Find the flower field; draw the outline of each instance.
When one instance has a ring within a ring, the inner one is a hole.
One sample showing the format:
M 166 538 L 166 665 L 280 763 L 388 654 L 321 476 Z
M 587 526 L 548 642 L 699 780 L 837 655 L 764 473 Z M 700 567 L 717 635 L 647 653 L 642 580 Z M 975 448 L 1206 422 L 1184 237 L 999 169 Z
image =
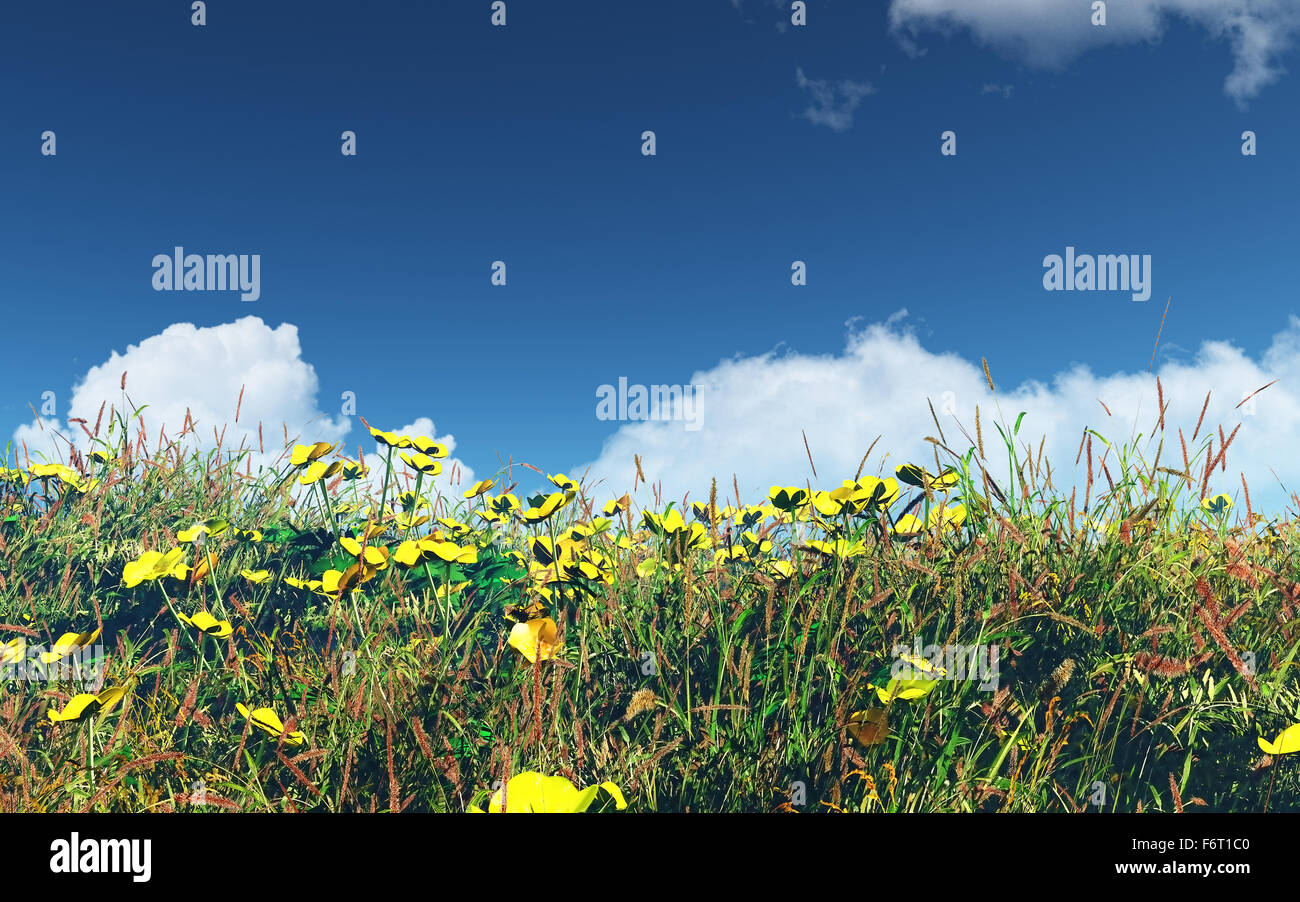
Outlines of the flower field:
M 65 464 L 11 458 L 0 478 L 0 811 L 486 811 L 847 812 L 1289 810 L 1300 804 L 1300 715 L 1294 674 L 1299 596 L 1295 526 L 1252 510 L 1244 481 L 1241 501 L 1206 490 L 1232 440 L 1199 425 L 1174 456 L 1157 423 L 1158 450 L 1086 433 L 1079 450 L 1088 481 L 1067 493 L 1054 488 L 1046 462 L 1015 442 L 1021 423 L 999 423 L 997 452 L 985 447 L 985 423 L 958 444 L 936 423 L 933 461 L 886 467 L 882 450 L 869 448 L 857 472 L 807 478 L 746 498 L 728 473 L 689 500 L 661 498 L 642 478 L 618 490 L 516 464 L 480 482 L 446 491 L 442 446 L 428 438 L 370 429 L 379 453 L 353 459 L 327 443 L 293 444 L 259 476 L 245 456 L 148 438 L 111 410 Z

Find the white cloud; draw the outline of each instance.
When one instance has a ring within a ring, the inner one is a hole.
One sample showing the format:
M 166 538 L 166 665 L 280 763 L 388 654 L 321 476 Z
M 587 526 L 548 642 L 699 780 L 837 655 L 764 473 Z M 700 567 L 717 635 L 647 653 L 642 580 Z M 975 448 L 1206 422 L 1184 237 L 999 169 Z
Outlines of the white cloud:
M 322 411 L 318 402 L 319 382 L 314 368 L 303 357 L 296 325 L 285 323 L 273 329 L 257 317 L 248 316 L 233 322 L 206 328 L 179 322 L 92 367 L 73 388 L 68 402 L 59 405 L 63 417 L 42 417 L 15 430 L 14 442 L 21 457 L 24 442 L 32 459 L 65 459 L 69 441 L 84 452 L 90 445 L 84 430 L 72 420 L 83 419 L 92 431 L 105 401 L 101 433 L 107 432 L 110 409 L 129 410 L 131 405 L 144 408 L 131 430 L 134 439 L 142 419 L 150 450 L 157 447 L 161 429 L 170 440 L 178 437 L 188 416 L 195 430 L 184 437 L 188 447 L 207 450 L 216 447 L 218 435 L 224 450 L 250 449 L 254 473 L 261 466 L 274 466 L 283 449 L 286 432 L 290 441 L 344 441 L 352 431 L 352 417 Z M 421 417 L 402 430 L 435 437 L 431 418 Z M 378 464 L 369 434 L 364 437 L 368 464 Z M 443 483 L 458 460 L 445 460 Z M 454 439 L 449 435 L 438 439 L 454 449 Z M 259 425 L 266 454 L 259 453 Z M 127 373 L 125 391 L 121 388 L 122 373 Z
M 928 350 L 904 327 L 878 324 L 850 333 L 844 353 L 824 355 L 785 353 L 727 360 L 692 377 L 692 383 L 704 385 L 699 431 L 686 431 L 682 422 L 640 422 L 619 427 L 590 466 L 590 480 L 605 480 L 600 491 L 615 496 L 632 487 L 635 472 L 633 454 L 640 454 L 646 478 L 663 484 L 664 500 L 707 497 L 711 480 L 717 477 L 720 495 L 731 498 L 733 473 L 739 481 L 742 501 L 752 503 L 776 483 L 832 487 L 855 475 L 861 458 L 876 437 L 882 436 L 863 472 L 874 475 L 910 461 L 935 463 L 925 438 L 937 434 L 926 399 L 932 400 L 949 447 L 962 454 L 970 445 L 955 424 L 959 420 L 974 437 L 974 411 L 978 403 L 991 474 L 1006 489 L 1006 457 L 994 425 L 1000 408 L 1008 423 L 1027 410 L 1017 443 L 1037 449 L 1045 434 L 1044 460 L 1052 463 L 1055 485 L 1068 487 L 1083 475 L 1073 467 L 1085 426 L 1117 442 L 1152 433 L 1156 415 L 1156 374 L 1161 378 L 1167 409 L 1162 465 L 1182 469 L 1177 430 L 1181 425 L 1189 443 L 1207 391 L 1213 393 L 1197 445 L 1216 429 L 1242 427 L 1227 455 L 1227 472 L 1212 475 L 1210 489 L 1242 496 L 1239 473 L 1245 472 L 1255 509 L 1279 513 L 1286 499 L 1270 468 L 1291 488 L 1300 482 L 1300 459 L 1290 452 L 1300 440 L 1300 318 L 1294 317 L 1257 361 L 1226 342 L 1206 341 L 1191 360 L 1163 362 L 1155 375 L 1143 372 L 1097 375 L 1081 364 L 1061 370 L 1044 383 L 997 384 L 997 361 L 990 361 L 999 397 L 995 404 L 978 361 Z M 1245 395 L 1275 378 L 1281 380 L 1241 409 L 1233 409 Z M 820 478 L 813 478 L 800 431 L 804 431 Z M 1113 452 L 1107 464 L 1115 477 L 1120 473 Z M 1149 460 L 1156 452 L 1155 442 L 1145 448 Z
M 823 80 L 809 80 L 801 68 L 796 68 L 796 82 L 799 87 L 810 93 L 813 102 L 804 110 L 803 116 L 813 123 L 826 126 L 837 132 L 845 131 L 852 126 L 854 113 L 864 97 L 876 93 L 876 88 L 869 82 L 864 83 L 845 80 L 835 83 Z
M 273 329 L 250 315 L 232 323 L 202 329 L 190 323 L 176 323 L 120 353 L 115 350 L 105 362 L 91 368 L 74 387 L 69 401 L 61 405 L 66 420 L 82 418 L 92 430 L 103 402 L 121 412 L 130 402 L 145 408 L 141 415 L 151 449 L 156 446 L 161 428 L 172 438 L 179 436 L 188 414 L 197 431 L 190 437 L 204 447 L 215 447 L 214 426 L 218 434 L 226 427 L 223 448 L 258 448 L 258 425 L 263 425 L 266 450 L 278 452 L 287 427 L 289 436 L 338 442 L 349 431 L 350 423 L 346 416 L 330 417 L 317 407 L 318 382 L 314 369 L 302 359 L 297 328 L 289 323 Z M 85 450 L 89 441 L 79 426 L 54 420 L 20 426 L 13 437 L 18 445 L 25 441 L 31 454 L 60 455 L 68 445 L 52 436 L 61 434 Z M 238 423 L 233 422 L 242 387 L 243 396 Z M 106 407 L 101 431 L 106 430 L 110 418 Z M 122 373 L 127 373 L 125 392 L 121 388 Z
M 1091 24 L 1091 3 L 1043 0 L 892 0 L 889 15 L 892 30 L 905 51 L 919 53 L 918 41 L 923 32 L 968 29 L 978 40 L 1036 67 L 1060 68 L 1083 52 L 1102 45 L 1160 41 L 1169 17 L 1179 16 L 1206 29 L 1214 39 L 1229 42 L 1234 66 L 1225 81 L 1224 92 L 1240 105 L 1259 94 L 1262 89 L 1278 80 L 1285 71 L 1279 59 L 1291 48 L 1300 29 L 1300 2 L 1296 0 L 1129 0 L 1109 3 L 1106 26 Z
M 994 83 L 985 83 L 980 90 L 981 95 L 995 94 L 1009 100 L 1012 96 L 1014 92 L 1014 85 L 1010 84 L 1003 85 Z

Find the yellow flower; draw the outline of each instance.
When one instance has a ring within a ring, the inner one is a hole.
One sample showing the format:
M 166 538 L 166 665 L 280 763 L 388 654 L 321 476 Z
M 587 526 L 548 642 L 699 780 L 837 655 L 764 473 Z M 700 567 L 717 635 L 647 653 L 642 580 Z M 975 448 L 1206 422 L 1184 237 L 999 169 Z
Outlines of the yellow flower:
M 394 517 L 394 521 L 397 526 L 403 529 L 414 529 L 428 522 L 430 517 L 425 514 L 416 514 L 404 511 L 396 514 Z
M 334 569 L 326 570 L 322 575 L 318 588 L 312 589 L 319 594 L 331 597 L 345 591 L 353 590 L 374 577 L 382 568 L 372 566 L 360 561 L 350 566 L 345 572 Z
M 563 601 L 574 603 L 581 601 L 580 589 L 558 583 L 554 589 L 548 585 L 538 586 L 535 590 L 538 596 L 547 602 L 553 604 Z M 554 571 L 548 570 L 548 574 Z
M 8 482 L 14 485 L 27 485 L 30 479 L 29 475 L 16 468 L 11 468 L 0 466 L 0 482 Z
M 763 567 L 764 572 L 771 577 L 779 581 L 789 580 L 796 573 L 796 569 L 790 561 L 773 559 L 766 561 Z
M 48 719 L 53 723 L 72 721 L 78 721 L 96 714 L 107 714 L 127 692 L 126 687 L 115 687 L 103 691 L 97 695 L 89 694 L 79 694 L 70 699 L 62 711 L 58 713 L 52 709 L 47 712 Z
M 416 494 L 414 491 L 405 491 L 398 495 L 396 500 L 403 510 L 408 511 L 416 511 L 424 509 L 430 509 L 431 505 L 427 498 Z
M 895 523 L 894 528 L 894 533 L 901 536 L 909 536 L 918 534 L 925 530 L 925 522 L 911 513 L 902 515 Z
M 588 523 L 575 524 L 566 535 L 569 540 L 575 542 L 585 541 L 609 530 L 612 525 L 611 521 L 602 517 L 596 517 Z
M 929 694 L 937 684 L 937 680 L 913 679 L 893 679 L 884 687 L 874 687 L 882 703 L 887 704 L 893 699 L 914 700 L 921 698 Z
M 575 497 L 574 493 L 568 492 L 556 492 L 537 498 L 535 504 L 527 509 L 518 512 L 517 516 L 526 523 L 539 523 L 548 519 Z
M 241 703 L 237 703 L 236 707 L 240 714 L 246 717 L 255 726 L 274 738 L 283 738 L 284 745 L 293 746 L 299 746 L 305 743 L 306 739 L 305 735 L 300 731 L 285 732 L 284 724 L 272 709 L 265 707 L 260 707 L 251 711 Z
M 377 443 L 396 448 L 404 448 L 411 447 L 412 441 L 409 436 L 399 435 L 393 432 L 386 432 L 370 427 L 369 431 L 371 435 Z
M 392 558 L 400 565 L 407 568 L 416 566 L 424 560 L 423 554 L 418 541 L 410 540 L 405 540 L 398 545 L 392 554 Z
M 600 790 L 604 789 L 614 800 L 617 810 L 624 810 L 628 805 L 618 786 L 609 781 L 579 791 L 569 780 L 559 776 L 549 776 L 529 771 L 515 776 L 501 789 L 492 794 L 488 807 L 489 813 L 518 813 L 578 813 L 586 811 L 595 800 Z M 472 805 L 469 810 L 475 813 L 483 813 L 481 808 Z
M 449 452 L 447 446 L 424 436 L 416 436 L 411 438 L 411 445 L 417 451 L 432 458 L 444 458 L 448 456 Z
M 198 562 L 192 569 L 191 576 L 191 580 L 196 582 L 205 579 L 211 571 L 215 555 L 208 551 Z
M 344 479 L 350 481 L 356 480 L 368 474 L 369 470 L 368 466 L 360 462 L 344 461 L 341 472 Z
M 520 503 L 515 495 L 507 493 L 488 500 L 486 502 L 488 509 L 494 513 L 504 516 L 508 516 L 520 509 Z
M 744 547 L 739 545 L 735 545 L 728 547 L 721 547 L 715 552 L 714 559 L 719 562 L 740 561 L 744 561 L 748 560 L 748 555 Z
M 735 509 L 729 506 L 718 508 L 716 504 L 711 505 L 705 502 L 692 502 L 692 512 L 696 519 L 706 524 L 721 523 L 732 518 L 736 513 Z
M 182 579 L 186 577 L 189 567 L 183 562 L 184 550 L 179 547 L 168 552 L 148 551 L 144 553 L 135 561 L 126 563 L 123 573 L 123 585 L 128 588 L 132 588 L 145 581 L 152 581 L 167 577 Z
M 905 653 L 899 653 L 899 660 L 907 666 L 898 668 L 898 675 L 902 677 L 914 677 L 924 675 L 946 677 L 946 669 L 941 665 L 936 665 L 922 656 Z
M 403 451 L 399 456 L 409 466 L 423 474 L 436 476 L 442 472 L 442 466 L 440 462 L 427 454 L 421 453 L 411 454 Z
M 352 556 L 359 559 L 364 559 L 365 564 L 370 568 L 384 569 L 387 565 L 389 554 L 388 549 L 381 546 L 371 545 L 362 546 L 360 542 L 351 537 L 345 536 L 339 539 L 339 545 Z
M 200 611 L 191 618 L 178 611 L 177 615 L 181 621 L 207 634 L 212 635 L 217 638 L 225 638 L 230 636 L 234 630 L 228 621 L 218 620 L 206 611 Z
M 910 464 L 904 464 L 896 467 L 896 475 L 898 479 L 907 484 L 920 487 L 923 483 L 923 478 L 927 475 L 924 469 L 918 465 Z
M 296 468 L 302 468 L 313 462 L 318 460 L 333 450 L 334 446 L 326 442 L 318 442 L 311 444 L 296 444 L 291 453 L 291 465 Z
M 43 663 L 53 663 L 73 654 L 94 642 L 101 636 L 101 628 L 96 628 L 94 631 L 77 634 L 69 632 L 62 635 L 55 643 L 51 650 L 40 655 Z
M 80 483 L 81 475 L 75 470 L 63 464 L 36 464 L 29 467 L 29 477 L 41 479 L 48 478 L 54 478 L 73 485 Z
M 1226 494 L 1221 493 L 1202 500 L 1201 504 L 1201 508 L 1214 515 L 1224 515 L 1232 506 L 1232 499 Z
M 804 488 L 772 486 L 768 496 L 773 506 L 777 509 L 788 513 L 806 504 L 808 500 L 808 493 Z
M 837 516 L 843 512 L 853 513 L 856 509 L 853 496 L 856 489 L 846 489 L 842 487 L 831 492 L 821 491 L 815 491 L 812 495 L 811 502 L 814 509 L 824 516 L 832 517 Z
M 220 535 L 228 529 L 229 523 L 223 519 L 215 518 L 210 519 L 196 523 L 187 529 L 182 529 L 177 532 L 177 541 L 183 544 L 188 544 L 196 542 L 202 543 L 206 538 Z
M 927 481 L 931 488 L 937 490 L 945 490 L 957 484 L 960 480 L 960 472 L 951 467 L 945 468 L 939 476 L 931 475 L 920 466 L 911 464 L 906 464 L 896 467 L 896 474 L 899 480 L 913 486 L 923 487 Z
M 593 581 L 599 581 L 608 585 L 612 583 L 613 578 L 610 572 L 601 568 L 598 563 L 588 560 L 582 560 L 563 565 L 563 570 L 566 577 L 571 580 L 582 578 Z
M 644 511 L 642 519 L 643 524 L 650 529 L 661 534 L 675 534 L 687 532 L 689 528 L 679 510 L 674 509 L 662 516 L 652 511 Z
M 834 557 L 842 559 L 846 559 L 866 554 L 866 546 L 860 541 L 850 542 L 843 538 L 838 538 L 833 541 L 810 540 L 806 543 L 806 547 L 828 557 Z
M 899 495 L 899 486 L 897 480 L 891 477 L 881 479 L 866 475 L 853 484 L 845 480 L 844 487 L 852 485 L 857 487 L 860 492 L 865 492 L 870 498 L 869 507 L 879 506 L 888 507 Z
M 1259 736 L 1258 741 L 1259 747 L 1267 754 L 1275 756 L 1294 753 L 1300 750 L 1300 724 L 1295 724 L 1282 731 L 1271 743 Z
M 557 547 L 552 545 L 551 539 L 546 536 L 539 536 L 531 539 L 528 544 L 529 551 L 538 562 L 544 565 L 551 565 L 558 557 L 562 563 L 572 559 L 576 544 L 571 540 L 561 539 Z
M 967 514 L 966 506 L 959 504 L 937 506 L 931 509 L 926 522 L 911 514 L 905 514 L 895 522 L 894 533 L 903 536 L 911 536 L 941 526 L 943 531 L 955 530 L 965 521 Z
M 668 569 L 668 565 L 664 564 L 657 558 L 651 557 L 641 561 L 636 568 L 637 575 L 643 578 L 648 578 L 657 572 L 664 569 Z
M 765 538 L 760 540 L 752 531 L 745 531 L 740 537 L 740 541 L 747 555 L 754 556 L 761 556 L 769 554 L 773 548 L 772 542 Z
M 22 637 L 12 639 L 0 646 L 0 664 L 17 663 L 26 659 L 26 639 Z
M 333 476 L 343 469 L 343 462 L 338 460 L 327 463 L 319 460 L 311 463 L 298 478 L 301 485 L 309 485 Z
M 554 658 L 561 647 L 557 642 L 557 625 L 552 618 L 542 618 L 517 624 L 511 629 L 508 644 L 517 650 L 531 663 L 536 663 L 538 659 L 547 660 Z
M 473 533 L 473 528 L 453 518 L 447 517 L 438 517 L 437 522 L 447 530 L 451 538 L 459 540 L 464 538 Z
M 241 575 L 250 582 L 258 585 L 268 582 L 271 576 L 269 570 L 253 570 L 245 569 L 241 571 Z
M 931 510 L 928 519 L 930 529 L 940 525 L 945 529 L 955 529 L 966 520 L 967 510 L 965 506 L 961 504 L 952 505 L 942 505 Z
M 454 542 L 431 539 L 421 539 L 419 543 L 422 553 L 430 559 L 436 558 L 447 563 L 471 564 L 477 561 L 477 549 L 473 544 L 461 546 Z
M 468 491 L 464 492 L 464 497 L 468 499 L 480 496 L 484 494 L 496 485 L 495 480 L 489 479 L 477 481 Z
M 548 475 L 548 480 L 558 488 L 565 492 L 576 492 L 579 488 L 578 483 L 563 473 L 552 475 Z
M 99 484 L 97 480 L 84 480 L 79 472 L 63 464 L 39 464 L 31 466 L 28 476 L 24 478 L 24 483 L 32 478 L 44 479 L 49 478 L 57 479 L 68 487 L 75 491 L 83 494 L 91 491 Z
M 882 703 L 888 705 L 894 698 L 910 701 L 924 697 L 930 693 L 938 683 L 939 678 L 947 675 L 943 666 L 937 666 L 920 657 L 904 653 L 899 656 L 899 660 L 906 666 L 893 665 L 874 678 L 876 682 L 869 684 L 869 688 L 874 688 Z

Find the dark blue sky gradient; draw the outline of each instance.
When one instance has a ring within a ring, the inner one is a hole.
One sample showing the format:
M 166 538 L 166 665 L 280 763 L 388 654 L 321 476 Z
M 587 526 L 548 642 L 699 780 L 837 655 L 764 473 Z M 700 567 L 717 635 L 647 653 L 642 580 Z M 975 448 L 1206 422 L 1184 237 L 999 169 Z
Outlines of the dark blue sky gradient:
M 511 2 L 508 27 L 490 28 L 486 2 L 273 3 L 210 2 L 207 27 L 191 27 L 187 3 L 7 3 L 0 10 L 0 290 L 4 310 L 0 434 L 27 421 L 45 389 L 64 394 L 89 367 L 181 320 L 210 326 L 248 315 L 297 325 L 327 411 L 350 389 L 369 422 L 392 429 L 425 414 L 458 438 L 457 456 L 486 473 L 501 452 L 557 469 L 592 458 L 615 425 L 593 419 L 594 389 L 603 382 L 682 383 L 725 356 L 759 354 L 782 344 L 804 354 L 842 351 L 849 320 L 881 321 L 902 307 L 928 349 L 989 358 L 1001 383 L 1048 378 L 1074 360 L 1099 372 L 1146 369 L 1166 297 L 1174 297 L 1163 340 L 1170 353 L 1226 338 L 1257 354 L 1294 310 L 1299 79 L 1287 76 L 1241 111 L 1222 93 L 1230 49 L 1189 26 L 1172 24 L 1161 42 L 1095 50 L 1060 72 L 1029 70 L 961 36 L 924 36 L 925 57 L 909 58 L 889 34 L 885 3 L 810 3 L 810 27 L 777 31 L 778 11 L 753 4 L 745 17 L 724 0 Z M 1041 258 L 1070 244 L 1086 252 L 1152 254 L 1155 293 L 1145 305 L 1118 294 L 1044 292 Z M 195 253 L 261 253 L 262 300 L 242 304 L 236 294 L 153 292 L 150 260 L 178 244 Z M 796 67 L 811 79 L 873 82 L 844 133 L 808 122 Z M 1239 134 L 1257 130 L 1261 155 L 1242 157 Z M 808 262 L 809 286 L 790 286 L 790 261 Z M 359 156 L 340 156 L 339 133 L 357 131 Z M 39 133 L 57 131 L 58 157 L 39 155 Z M 959 156 L 940 156 L 939 134 L 957 131 Z M 491 287 L 489 264 L 507 261 L 509 286 Z M 658 157 L 640 156 L 642 130 L 657 131 Z M 1010 98 L 980 92 L 984 83 L 1015 85 Z

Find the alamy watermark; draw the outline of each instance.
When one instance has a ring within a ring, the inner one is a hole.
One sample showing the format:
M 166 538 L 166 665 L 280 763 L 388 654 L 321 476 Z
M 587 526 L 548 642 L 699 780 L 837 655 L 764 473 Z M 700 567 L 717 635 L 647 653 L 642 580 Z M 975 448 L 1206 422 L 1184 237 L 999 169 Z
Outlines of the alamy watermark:
M 1152 260 L 1150 254 L 1139 255 L 1109 254 L 1094 255 L 1076 254 L 1074 246 L 1067 246 L 1065 255 L 1051 254 L 1043 258 L 1043 288 L 1049 291 L 1131 291 L 1132 301 L 1148 301 L 1151 295 Z
M 998 645 L 939 645 L 931 644 L 922 646 L 918 638 L 911 645 L 895 644 L 892 649 L 891 679 L 929 679 L 955 681 L 969 680 L 978 682 L 982 691 L 997 691 L 1000 683 L 999 650 Z
M 65 681 L 94 684 L 102 678 L 106 661 L 105 647 L 101 645 L 87 646 L 64 651 L 60 649 L 53 652 L 43 646 L 32 645 L 23 647 L 19 652 L 0 645 L 0 681 L 52 682 Z
M 56 839 L 48 847 L 52 853 L 49 864 L 50 871 L 55 874 L 128 874 L 135 883 L 149 882 L 151 878 L 151 839 L 107 839 L 81 838 L 79 833 L 74 831 L 68 839 Z
M 185 254 L 183 247 L 177 246 L 171 255 L 157 254 L 152 261 L 153 270 L 152 285 L 155 291 L 240 291 L 241 301 L 252 302 L 260 299 L 260 254 Z
M 617 386 L 605 383 L 597 388 L 596 419 L 604 421 L 683 421 L 686 431 L 696 431 L 701 428 L 701 397 L 704 386 L 695 384 L 679 385 L 655 385 L 629 384 L 627 377 L 619 377 Z

